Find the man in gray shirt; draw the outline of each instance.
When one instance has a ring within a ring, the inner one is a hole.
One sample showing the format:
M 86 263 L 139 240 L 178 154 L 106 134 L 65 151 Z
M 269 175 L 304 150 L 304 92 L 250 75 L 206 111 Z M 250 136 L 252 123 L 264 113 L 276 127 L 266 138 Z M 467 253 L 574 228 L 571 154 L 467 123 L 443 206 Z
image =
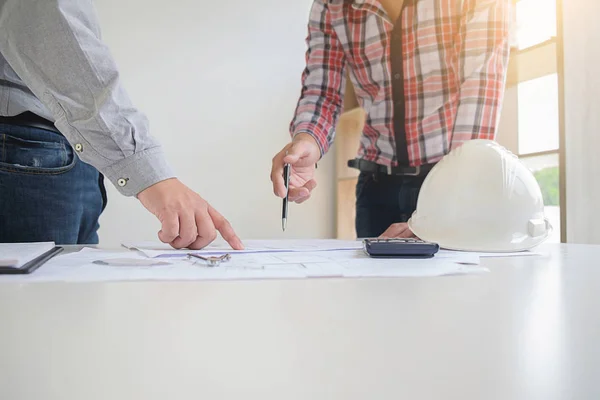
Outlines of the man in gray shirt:
M 243 245 L 226 219 L 197 194 L 176 179 L 157 140 L 150 135 L 147 118 L 133 106 L 121 83 L 116 65 L 105 44 L 101 41 L 99 27 L 92 0 L 0 0 L 0 242 L 39 241 L 53 241 L 63 244 L 97 244 L 98 219 L 106 204 L 103 175 L 125 196 L 134 196 L 161 221 L 160 240 L 177 248 L 202 248 L 214 240 L 217 229 L 233 248 L 240 249 Z

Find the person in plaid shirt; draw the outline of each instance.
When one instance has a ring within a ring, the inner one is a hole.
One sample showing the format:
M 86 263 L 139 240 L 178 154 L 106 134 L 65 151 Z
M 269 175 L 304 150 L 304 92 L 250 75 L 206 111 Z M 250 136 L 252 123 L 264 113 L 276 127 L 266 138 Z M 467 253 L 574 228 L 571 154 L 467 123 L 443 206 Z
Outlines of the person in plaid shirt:
M 509 35 L 512 0 L 315 0 L 311 8 L 307 41 L 306 66 L 302 76 L 302 91 L 290 129 L 293 139 L 273 160 L 271 176 L 275 194 L 284 198 L 286 193 L 282 175 L 284 163 L 292 164 L 289 200 L 299 203 L 306 201 L 315 187 L 314 172 L 316 162 L 327 152 L 333 142 L 346 86 L 346 75 L 351 81 L 359 104 L 367 113 L 357 158 L 348 165 L 361 170 L 356 189 L 356 228 L 358 237 L 403 237 L 412 236 L 405 223 L 414 211 L 422 182 L 433 166 L 452 149 L 471 139 L 495 139 L 502 103 L 510 50 Z

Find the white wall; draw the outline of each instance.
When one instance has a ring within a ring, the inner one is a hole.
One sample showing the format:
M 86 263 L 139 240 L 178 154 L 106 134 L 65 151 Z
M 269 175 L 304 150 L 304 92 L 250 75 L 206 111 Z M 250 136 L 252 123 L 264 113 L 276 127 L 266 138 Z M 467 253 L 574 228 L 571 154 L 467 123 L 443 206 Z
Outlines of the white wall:
M 597 153 L 600 146 L 600 77 L 598 73 L 598 64 L 600 60 L 600 27 L 596 18 L 600 13 L 600 2 L 596 0 L 563 0 L 564 70 L 564 102 L 566 190 L 566 215 L 567 241 L 573 243 L 589 243 L 600 244 L 600 158 Z
M 118 63 L 126 86 L 135 104 L 149 116 L 152 133 L 161 140 L 171 161 L 182 180 L 199 193 L 228 218 L 242 238 L 312 237 L 319 238 L 333 237 L 334 231 L 334 154 L 330 154 L 319 164 L 317 189 L 309 203 L 291 206 L 286 234 L 281 231 L 281 202 L 272 193 L 269 175 L 272 156 L 289 141 L 288 128 L 300 90 L 300 77 L 304 64 L 306 28 L 311 1 L 245 0 L 176 0 L 168 2 L 141 0 L 96 0 L 103 35 Z M 135 200 L 122 197 L 109 186 L 109 205 L 102 217 L 100 235 L 101 245 L 114 246 L 125 240 L 155 240 L 160 224 Z

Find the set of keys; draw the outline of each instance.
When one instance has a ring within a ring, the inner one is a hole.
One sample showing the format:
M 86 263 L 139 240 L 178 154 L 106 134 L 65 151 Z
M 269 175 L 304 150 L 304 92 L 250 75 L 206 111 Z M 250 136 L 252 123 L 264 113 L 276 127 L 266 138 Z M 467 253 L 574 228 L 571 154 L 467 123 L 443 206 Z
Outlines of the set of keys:
M 203 260 L 208 266 L 213 267 L 217 267 L 223 262 L 229 261 L 231 259 L 231 255 L 230 254 L 226 254 L 219 256 L 210 256 L 206 257 L 196 254 L 189 253 L 188 255 L 188 259 L 192 259 L 193 258 Z

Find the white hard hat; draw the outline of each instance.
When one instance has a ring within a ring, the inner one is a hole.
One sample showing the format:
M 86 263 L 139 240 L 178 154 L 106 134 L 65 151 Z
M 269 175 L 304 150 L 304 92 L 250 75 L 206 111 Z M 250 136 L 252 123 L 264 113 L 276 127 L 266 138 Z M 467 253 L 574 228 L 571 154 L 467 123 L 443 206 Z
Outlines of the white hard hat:
M 545 217 L 542 193 L 534 176 L 518 158 L 496 142 L 488 140 L 477 139 L 468 141 L 453 150 L 434 166 L 424 181 L 418 197 L 417 207 L 408 224 L 413 233 L 422 240 L 438 243 L 443 248 L 453 250 L 485 252 L 510 252 L 531 249 L 546 240 L 552 230 L 552 226 Z

